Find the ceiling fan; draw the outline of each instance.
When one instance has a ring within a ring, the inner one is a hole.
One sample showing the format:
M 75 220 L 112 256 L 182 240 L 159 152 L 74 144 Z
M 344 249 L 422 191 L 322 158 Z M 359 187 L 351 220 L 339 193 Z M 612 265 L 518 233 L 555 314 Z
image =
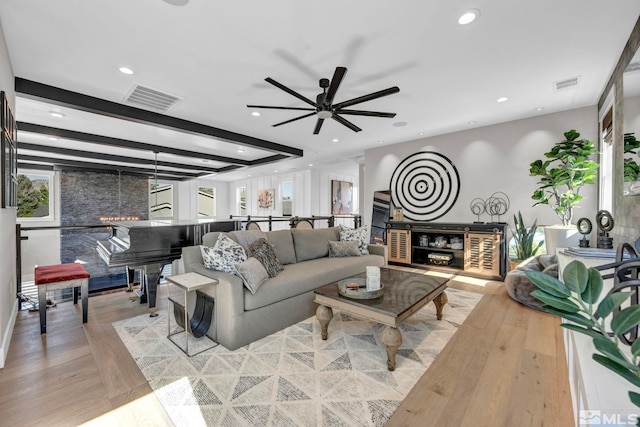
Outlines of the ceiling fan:
M 305 111 L 311 111 L 310 113 L 272 125 L 274 127 L 280 126 L 289 123 L 308 117 L 317 116 L 317 119 L 313 134 L 319 133 L 325 119 L 333 118 L 332 119 L 356 132 L 363 130 L 351 122 L 345 119 L 342 115 L 353 115 L 377 117 L 391 118 L 395 117 L 396 113 L 381 112 L 360 110 L 349 110 L 344 108 L 399 92 L 399 88 L 396 86 L 352 99 L 334 104 L 333 101 L 339 86 L 347 71 L 346 67 L 336 67 L 333 77 L 330 82 L 326 77 L 319 80 L 319 85 L 323 92 L 317 95 L 315 102 L 293 90 L 268 77 L 264 80 L 269 83 L 314 107 L 313 108 L 303 107 L 290 107 L 255 105 L 246 105 L 250 108 L 260 108 Z

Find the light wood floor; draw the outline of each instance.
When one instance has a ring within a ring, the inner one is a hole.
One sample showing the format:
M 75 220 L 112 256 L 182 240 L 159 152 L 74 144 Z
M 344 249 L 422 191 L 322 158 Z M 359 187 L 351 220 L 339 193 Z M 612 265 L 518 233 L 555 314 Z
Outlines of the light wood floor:
M 486 282 L 461 278 L 450 283 L 452 287 L 485 294 L 478 305 L 389 421 L 388 426 L 572 426 L 573 421 L 562 334 L 558 319 L 526 308 L 512 301 L 507 295 L 502 282 Z M 80 305 L 64 303 L 48 310 L 47 334 L 40 335 L 38 314 L 22 311 L 18 315 L 5 367 L 0 370 L 0 425 L 45 426 L 172 426 L 171 422 L 111 325 L 115 321 L 146 313 L 145 306 L 128 300 L 128 293 L 119 292 L 89 298 L 89 322 L 82 326 Z M 158 307 L 165 308 L 165 286 L 159 286 Z

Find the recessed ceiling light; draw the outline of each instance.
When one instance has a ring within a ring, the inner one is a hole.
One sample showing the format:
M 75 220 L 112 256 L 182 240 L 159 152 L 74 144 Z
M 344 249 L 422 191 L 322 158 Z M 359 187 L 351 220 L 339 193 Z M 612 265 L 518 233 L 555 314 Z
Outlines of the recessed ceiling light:
M 338 142 L 339 142 L 339 139 L 335 138 L 331 140 L 333 141 L 331 142 L 335 142 L 333 143 Z
M 537 111 L 541 111 L 545 109 L 542 107 L 538 107 L 534 110 Z
M 480 15 L 480 11 L 476 9 L 471 9 L 464 12 L 460 15 L 458 19 L 458 23 L 461 25 L 466 25 L 471 23 L 475 21 L 479 16 Z
M 49 111 L 48 113 L 53 117 L 60 118 L 65 117 L 65 115 L 63 113 L 55 111 Z
M 252 116 L 257 117 L 261 115 L 260 112 L 255 111 L 251 113 Z
M 505 102 L 509 99 L 506 97 L 501 97 L 497 99 L 496 102 L 501 103 Z
M 309 167 L 313 167 L 313 163 L 309 163 L 308 165 Z
M 54 141 L 58 140 L 58 138 L 56 137 L 50 137 L 47 139 Z
M 278 173 L 278 170 L 274 170 L 274 173 Z
M 424 134 L 424 132 L 419 132 L 419 136 L 423 136 Z
M 244 153 L 244 149 L 242 148 L 238 148 L 237 151 L 239 153 Z
M 253 175 L 249 174 L 248 173 L 247 177 L 251 177 Z
M 178 6 L 183 6 L 187 4 L 188 4 L 189 0 L 165 0 L 163 1 L 171 5 Z
M 127 67 L 120 67 L 119 70 L 122 73 L 128 75 L 130 75 L 134 74 L 134 71 L 131 69 Z
M 477 121 L 469 121 L 468 124 L 471 125 L 477 124 Z
M 378 144 L 383 144 L 383 141 L 379 140 L 381 141 L 378 141 Z

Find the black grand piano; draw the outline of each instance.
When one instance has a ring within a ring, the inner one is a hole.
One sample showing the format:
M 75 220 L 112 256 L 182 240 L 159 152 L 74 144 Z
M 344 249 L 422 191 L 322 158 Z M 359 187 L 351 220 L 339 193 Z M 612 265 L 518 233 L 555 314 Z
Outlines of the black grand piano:
M 157 288 L 163 267 L 181 257 L 183 247 L 201 244 L 203 234 L 213 231 L 232 231 L 240 228 L 239 222 L 231 220 L 219 221 L 215 220 L 203 221 L 167 220 L 153 220 L 149 221 L 134 221 L 110 222 L 109 226 L 113 229 L 110 239 L 97 242 L 97 252 L 109 267 L 124 267 L 141 270 L 141 290 L 137 291 L 140 298 L 140 303 L 148 303 L 151 316 L 156 316 L 156 298 Z

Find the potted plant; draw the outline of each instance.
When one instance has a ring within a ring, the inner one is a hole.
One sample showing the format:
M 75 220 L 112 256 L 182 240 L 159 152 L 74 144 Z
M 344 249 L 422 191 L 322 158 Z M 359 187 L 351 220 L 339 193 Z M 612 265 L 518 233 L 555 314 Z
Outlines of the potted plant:
M 562 327 L 584 334 L 591 337 L 596 351 L 592 356 L 593 360 L 617 374 L 635 386 L 636 391 L 628 391 L 630 401 L 640 409 L 640 370 L 640 339 L 634 341 L 630 348 L 622 349 L 620 336 L 627 333 L 640 324 L 640 305 L 633 304 L 620 308 L 635 293 L 631 291 L 621 291 L 608 294 L 598 304 L 603 288 L 603 280 L 599 271 L 592 267 L 587 269 L 583 263 L 577 260 L 569 263 L 563 272 L 564 283 L 553 277 L 542 272 L 528 271 L 524 274 L 539 288 L 530 294 L 543 302 L 542 310 L 554 314 L 572 323 L 561 323 Z
M 596 183 L 598 164 L 590 158 L 596 153 L 594 142 L 584 139 L 579 139 L 580 133 L 573 129 L 564 133 L 565 139 L 555 144 L 549 152 L 543 153 L 547 160 L 536 160 L 530 164 L 530 175 L 539 177 L 538 186 L 531 197 L 537 202 L 533 205 L 549 205 L 559 217 L 561 221 L 560 231 L 563 237 L 574 236 L 575 243 L 566 246 L 575 246 L 579 237 L 575 226 L 571 227 L 574 209 L 583 198 L 580 191 L 584 185 Z M 559 237 L 545 226 L 545 239 L 548 253 L 554 253 L 557 246 Z
M 511 230 L 514 243 L 513 249 L 515 258 L 511 260 L 511 270 L 522 261 L 536 255 L 544 241 L 535 242 L 534 239 L 537 228 L 537 225 L 535 219 L 531 227 L 526 227 L 520 211 L 518 215 L 514 215 L 514 227 L 516 228 Z

